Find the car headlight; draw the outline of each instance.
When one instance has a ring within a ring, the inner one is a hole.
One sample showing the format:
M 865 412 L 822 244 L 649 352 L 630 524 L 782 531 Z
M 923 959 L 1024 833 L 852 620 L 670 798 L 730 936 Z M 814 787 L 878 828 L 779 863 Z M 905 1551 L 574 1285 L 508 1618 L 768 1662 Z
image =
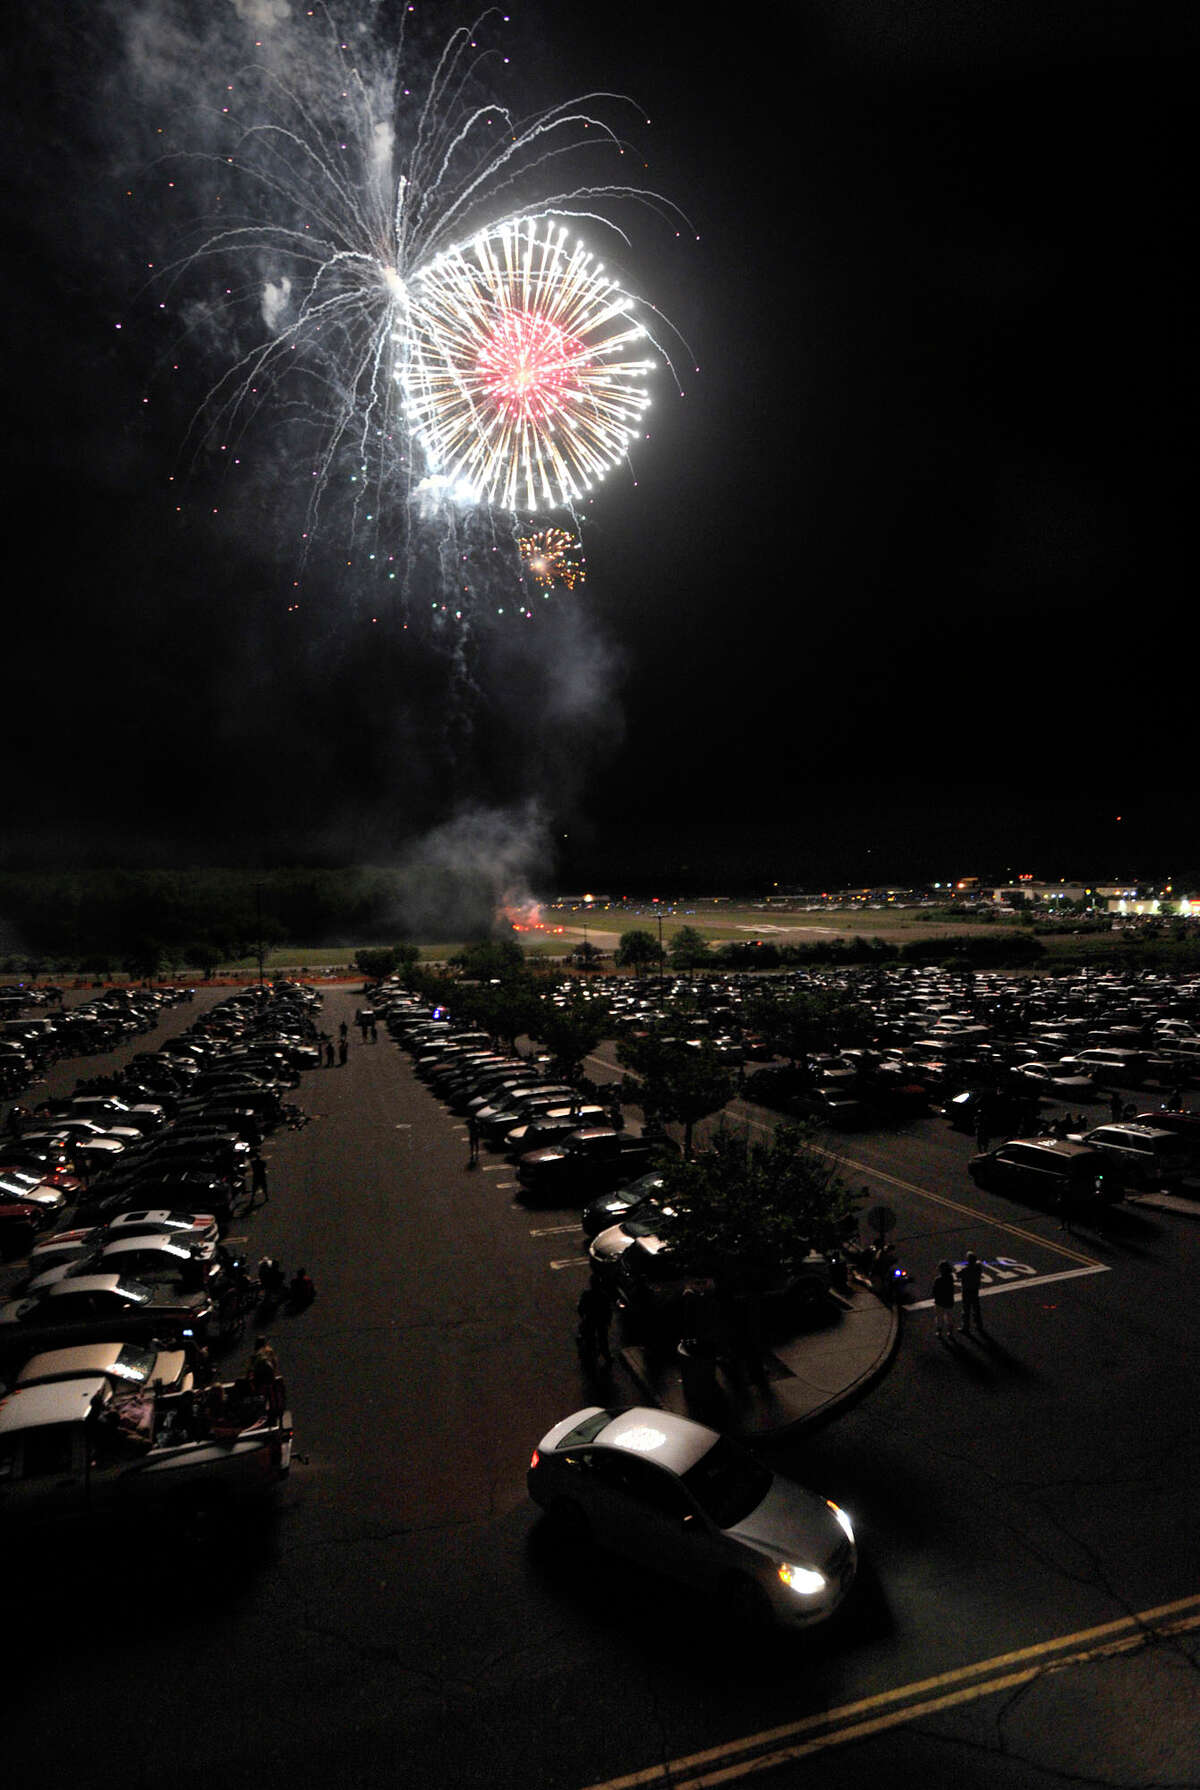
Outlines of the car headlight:
M 849 1541 L 853 1543 L 855 1539 L 851 1520 L 846 1512 L 830 1500 L 826 1500 L 827 1504 Z
M 781 1563 L 778 1568 L 778 1575 L 782 1583 L 801 1595 L 816 1595 L 826 1588 L 826 1580 L 822 1574 L 814 1569 L 787 1563 Z

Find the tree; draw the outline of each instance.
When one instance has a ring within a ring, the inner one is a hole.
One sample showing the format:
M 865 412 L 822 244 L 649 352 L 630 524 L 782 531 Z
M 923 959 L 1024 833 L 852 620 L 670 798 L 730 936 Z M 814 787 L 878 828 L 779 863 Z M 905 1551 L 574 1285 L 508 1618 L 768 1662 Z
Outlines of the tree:
M 749 1009 L 749 1022 L 754 1031 L 768 1042 L 776 1054 L 787 1056 L 792 1062 L 815 1051 L 849 1047 L 870 1040 L 874 1023 L 868 1009 L 836 990 L 814 990 L 781 998 L 772 993 L 756 997 Z
M 562 1002 L 543 994 L 539 1002 L 539 1012 L 531 1027 L 534 1036 L 542 1042 L 567 1080 L 574 1083 L 581 1072 L 584 1058 L 594 1050 L 609 1029 L 609 1008 L 607 1003 L 578 993 Z
M 660 961 L 661 955 L 659 944 L 652 933 L 644 929 L 633 929 L 621 935 L 614 961 L 617 966 L 639 969 Z
M 684 1156 L 691 1156 L 694 1124 L 720 1110 L 733 1095 L 736 1079 L 708 1042 L 696 1045 L 654 1032 L 644 1036 L 623 1040 L 618 1047 L 618 1060 L 633 1073 L 624 1082 L 625 1097 L 641 1107 L 649 1123 L 666 1120 L 684 1124 Z
M 410 990 L 414 988 L 417 970 L 420 960 L 420 951 L 418 946 L 409 943 L 397 944 L 393 949 L 396 969 L 401 975 L 405 985 Z
M 712 1280 L 721 1306 L 738 1316 L 745 1335 L 758 1335 L 757 1313 L 764 1293 L 801 1274 L 807 1257 L 814 1247 L 833 1247 L 858 1203 L 829 1158 L 813 1149 L 801 1127 L 781 1124 L 769 1140 L 751 1140 L 749 1134 L 720 1126 L 697 1158 L 664 1164 L 663 1204 L 669 1209 L 659 1228 L 689 1274 Z
M 695 927 L 685 926 L 677 930 L 671 940 L 668 950 L 668 958 L 673 968 L 690 971 L 710 961 L 708 941 Z
M 451 964 L 461 969 L 465 975 L 480 981 L 503 980 L 524 972 L 525 956 L 521 947 L 514 939 L 479 940 L 467 946 L 450 959 Z
M 361 947 L 355 952 L 354 964 L 369 981 L 381 981 L 395 970 L 396 958 L 394 948 L 387 946 L 379 947 Z
M 222 952 L 209 940 L 200 940 L 187 947 L 183 954 L 185 960 L 188 965 L 201 971 L 206 980 L 210 979 L 213 973 L 223 961 Z

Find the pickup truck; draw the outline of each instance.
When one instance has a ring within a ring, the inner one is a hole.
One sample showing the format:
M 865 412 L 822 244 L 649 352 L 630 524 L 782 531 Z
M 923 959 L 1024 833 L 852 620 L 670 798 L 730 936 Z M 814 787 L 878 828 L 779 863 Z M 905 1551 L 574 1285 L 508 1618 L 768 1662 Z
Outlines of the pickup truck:
M 95 1375 L 22 1386 L 0 1399 L 0 1527 L 6 1530 L 88 1515 L 100 1518 L 134 1516 L 154 1508 L 172 1511 L 211 1505 L 265 1490 L 285 1477 L 290 1469 L 293 1430 L 280 1379 L 269 1396 L 251 1391 L 247 1382 L 219 1383 L 202 1391 L 117 1393 L 107 1377 Z

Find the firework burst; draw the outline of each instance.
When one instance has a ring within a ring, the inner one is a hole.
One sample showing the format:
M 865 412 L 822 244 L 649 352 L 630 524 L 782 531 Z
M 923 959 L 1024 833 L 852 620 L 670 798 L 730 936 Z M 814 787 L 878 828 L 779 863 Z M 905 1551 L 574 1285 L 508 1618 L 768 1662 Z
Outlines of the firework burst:
M 368 524 L 377 544 L 393 548 L 422 506 L 410 502 L 424 487 L 502 512 L 570 508 L 625 456 L 643 421 L 650 369 L 671 359 L 653 331 L 657 312 L 625 294 L 563 226 L 605 228 L 627 240 L 614 212 L 630 201 L 683 224 L 675 209 L 645 187 L 592 180 L 556 190 L 550 176 L 578 158 L 628 152 L 603 110 L 633 103 L 611 95 L 587 95 L 521 122 L 487 94 L 486 82 L 499 52 L 481 47 L 477 35 L 491 14 L 453 32 L 436 58 L 410 57 L 405 39 L 412 7 L 395 10 L 389 38 L 383 8 L 366 7 L 353 35 L 343 35 L 332 12 L 298 21 L 286 44 L 259 44 L 259 58 L 223 82 L 220 153 L 184 157 L 219 169 L 220 193 L 196 223 L 196 238 L 163 275 L 172 290 L 207 269 L 213 274 L 204 326 L 248 342 L 199 408 L 193 437 L 228 452 L 265 404 L 289 422 L 290 479 L 309 488 L 304 538 L 331 526 L 359 544 Z
M 644 382 L 656 363 L 645 354 L 646 332 L 620 288 L 578 243 L 569 249 L 566 229 L 522 219 L 483 233 L 466 249 L 451 249 L 418 275 L 399 370 L 411 430 L 437 471 L 478 491 L 490 504 L 506 509 L 544 510 L 573 504 L 626 455 L 650 401 Z
M 522 537 L 518 543 L 523 560 L 535 583 L 547 590 L 561 583 L 570 591 L 586 580 L 585 564 L 579 554 L 581 543 L 577 537 L 560 528 L 553 528 Z

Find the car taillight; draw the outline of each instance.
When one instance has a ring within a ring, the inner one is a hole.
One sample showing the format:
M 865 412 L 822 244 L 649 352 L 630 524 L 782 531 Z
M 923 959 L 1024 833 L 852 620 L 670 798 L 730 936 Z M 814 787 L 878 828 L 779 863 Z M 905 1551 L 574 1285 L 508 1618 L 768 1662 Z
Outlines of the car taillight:
M 530 1470 L 537 1468 L 540 1462 L 540 1455 L 536 1448 L 532 1454 L 530 1462 Z

